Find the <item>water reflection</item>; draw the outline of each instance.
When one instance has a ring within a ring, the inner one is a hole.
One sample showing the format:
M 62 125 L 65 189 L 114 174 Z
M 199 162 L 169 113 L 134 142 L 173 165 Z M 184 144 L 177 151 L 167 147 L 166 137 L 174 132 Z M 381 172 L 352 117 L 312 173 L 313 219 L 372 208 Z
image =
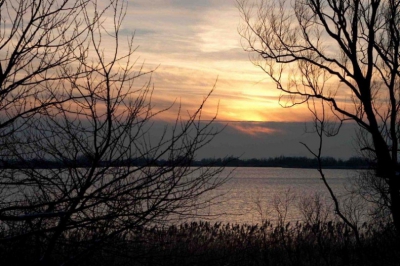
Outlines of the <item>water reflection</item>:
M 317 170 L 313 169 L 273 168 L 237 168 L 233 173 L 231 179 L 221 187 L 214 191 L 212 195 L 222 194 L 217 204 L 212 204 L 206 209 L 201 211 L 202 213 L 211 215 L 210 219 L 214 222 L 218 221 L 226 223 L 261 223 L 262 219 L 277 220 L 277 214 L 269 211 L 276 208 L 277 204 L 285 205 L 287 203 L 288 207 L 286 221 L 296 221 L 302 218 L 298 208 L 299 197 L 311 196 L 318 192 L 325 199 L 327 204 L 331 204 L 329 194 L 321 179 Z M 351 185 L 351 179 L 359 175 L 358 170 L 328 169 L 323 172 L 332 188 L 340 198 L 344 197 L 348 192 Z M 233 169 L 225 169 L 227 172 Z

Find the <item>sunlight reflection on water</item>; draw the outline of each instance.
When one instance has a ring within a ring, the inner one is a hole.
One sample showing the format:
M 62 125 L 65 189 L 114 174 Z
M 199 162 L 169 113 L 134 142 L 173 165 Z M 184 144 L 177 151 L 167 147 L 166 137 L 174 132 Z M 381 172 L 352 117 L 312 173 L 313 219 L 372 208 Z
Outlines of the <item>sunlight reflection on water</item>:
M 273 213 L 267 216 L 266 212 L 273 207 L 274 199 L 279 198 L 284 200 L 285 195 L 292 195 L 297 198 L 289 202 L 289 209 L 287 214 L 286 221 L 296 221 L 301 220 L 301 216 L 297 206 L 298 198 L 302 196 L 310 196 L 316 193 L 319 193 L 326 198 L 326 203 L 331 204 L 328 192 L 326 188 L 323 184 L 317 169 L 276 168 L 261 168 L 243 167 L 235 169 L 230 180 L 221 187 L 211 193 L 214 195 L 223 194 L 218 200 L 218 204 L 210 205 L 208 209 L 203 211 L 210 215 L 217 215 L 210 218 L 212 222 L 235 223 L 261 223 L 262 218 L 267 218 L 273 222 L 276 218 Z M 348 192 L 348 188 L 351 184 L 350 179 L 358 175 L 358 170 L 331 169 L 327 169 L 323 171 L 334 192 L 343 196 Z M 261 210 L 257 207 L 256 201 L 260 202 Z M 233 169 L 226 168 L 226 174 Z

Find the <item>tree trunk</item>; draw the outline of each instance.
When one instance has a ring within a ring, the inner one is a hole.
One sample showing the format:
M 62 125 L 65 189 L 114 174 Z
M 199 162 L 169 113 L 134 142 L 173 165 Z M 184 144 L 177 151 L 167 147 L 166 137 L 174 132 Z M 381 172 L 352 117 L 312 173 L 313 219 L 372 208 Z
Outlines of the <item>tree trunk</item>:
M 400 189 L 399 182 L 399 178 L 396 174 L 390 178 L 389 179 L 389 191 L 391 202 L 391 212 L 393 219 L 395 227 L 398 233 L 400 233 L 400 195 L 399 193 Z
M 378 130 L 372 133 L 376 156 L 377 160 L 377 164 L 376 171 L 377 178 L 384 178 L 388 184 L 389 188 L 390 202 L 390 209 L 395 227 L 398 232 L 400 232 L 400 191 L 399 178 L 396 174 L 396 169 L 397 165 L 391 160 L 390 151 L 386 143 L 382 137 Z

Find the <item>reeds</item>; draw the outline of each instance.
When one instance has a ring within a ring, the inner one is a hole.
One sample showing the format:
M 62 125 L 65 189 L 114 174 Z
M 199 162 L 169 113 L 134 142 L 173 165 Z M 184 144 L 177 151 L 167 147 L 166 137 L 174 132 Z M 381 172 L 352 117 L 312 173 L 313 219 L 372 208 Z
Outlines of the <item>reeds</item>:
M 58 247 L 53 260 L 55 266 L 66 262 L 75 265 L 130 265 L 134 266 L 139 265 L 204 265 L 208 266 L 219 265 L 305 265 L 400 265 L 400 241 L 390 226 L 383 224 L 364 224 L 360 231 L 361 244 L 357 243 L 351 229 L 341 222 L 301 223 L 288 223 L 275 225 L 268 221 L 260 225 L 211 223 L 199 221 L 166 227 L 159 227 L 141 228 L 122 235 L 117 235 L 103 242 L 103 244 L 80 256 L 74 257 L 80 250 L 87 249 L 88 245 L 94 245 L 93 241 L 83 242 L 80 236 L 72 236 L 64 244 Z M 1 265 L 22 265 L 39 259 L 35 254 L 33 239 L 25 239 L 7 246 L 0 246 Z
M 202 222 L 194 222 L 170 227 L 165 229 L 155 228 L 143 231 L 139 238 L 143 238 L 148 241 L 137 241 L 141 247 L 143 254 L 139 260 L 142 264 L 131 263 L 131 265 L 263 265 L 379 265 L 383 261 L 388 265 L 399 265 L 400 259 L 399 241 L 387 225 L 364 225 L 361 235 L 362 241 L 361 245 L 357 243 L 351 229 L 344 224 L 337 222 L 330 222 L 313 224 L 291 223 L 276 226 L 268 221 L 261 225 L 238 225 Z M 155 263 L 149 263 L 148 259 Z

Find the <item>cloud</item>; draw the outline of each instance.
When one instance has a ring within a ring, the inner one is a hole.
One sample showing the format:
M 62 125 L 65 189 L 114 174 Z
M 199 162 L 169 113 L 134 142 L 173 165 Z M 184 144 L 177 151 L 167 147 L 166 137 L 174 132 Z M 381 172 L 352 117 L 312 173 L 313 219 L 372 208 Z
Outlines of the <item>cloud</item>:
M 228 123 L 229 126 L 239 131 L 240 132 L 256 137 L 257 136 L 266 134 L 267 135 L 275 134 L 279 132 L 283 132 L 279 129 L 275 129 L 268 127 L 262 125 L 262 124 L 255 122 L 256 123 L 241 122 L 237 123 L 233 122 L 234 123 Z
M 313 157 L 300 142 L 306 143 L 314 152 L 318 147 L 318 135 L 306 132 L 306 127 L 312 126 L 310 122 L 265 122 L 261 123 L 241 122 L 231 122 L 226 124 L 222 123 L 215 126 L 219 127 L 226 126 L 224 130 L 203 150 L 199 154 L 200 158 L 210 157 L 239 156 L 244 159 L 257 158 L 265 158 L 281 156 L 302 156 Z M 324 139 L 322 152 L 323 156 L 331 156 L 337 158 L 347 158 L 357 155 L 354 142 L 356 125 L 353 123 L 347 123 L 343 125 L 338 136 Z M 244 131 L 238 130 L 238 127 L 250 128 L 252 123 L 254 128 L 267 128 L 271 133 L 260 132 L 254 135 Z
M 205 113 L 213 114 L 219 101 L 220 109 L 219 114 L 221 119 L 232 120 L 240 120 L 244 119 L 261 120 L 265 118 L 261 115 L 266 106 L 278 107 L 276 95 L 264 95 L 262 99 L 254 95 L 248 95 L 245 91 L 254 89 L 258 90 L 263 84 L 258 82 L 266 77 L 261 71 L 253 66 L 240 45 L 240 37 L 236 30 L 239 19 L 239 13 L 235 6 L 235 1 L 217 0 L 196 1 L 188 0 L 162 0 L 148 1 L 141 0 L 130 3 L 127 18 L 128 23 L 124 24 L 124 33 L 136 28 L 135 43 L 139 45 L 138 54 L 147 60 L 145 64 L 148 68 L 158 67 L 152 78 L 156 89 L 153 100 L 156 105 L 166 107 L 176 100 L 180 103 L 183 110 L 194 110 L 203 98 L 213 87 L 217 79 L 216 89 L 213 94 L 210 107 Z M 256 105 L 261 110 L 255 110 Z
M 239 12 L 236 8 L 234 0 L 139 0 L 130 2 L 124 26 L 123 33 L 128 33 L 136 29 L 135 44 L 139 45 L 137 53 L 145 62 L 145 67 L 151 69 L 157 68 L 152 77 L 152 81 L 155 87 L 153 102 L 158 109 L 170 107 L 173 102 L 179 103 L 172 108 L 175 115 L 179 108 L 184 112 L 193 112 L 212 88 L 217 80 L 216 88 L 213 94 L 204 110 L 204 114 L 211 116 L 215 114 L 215 110 L 219 105 L 218 119 L 232 121 L 285 121 L 296 122 L 308 120 L 310 115 L 305 105 L 296 107 L 292 109 L 283 109 L 279 104 L 280 94 L 275 85 L 263 71 L 253 65 L 249 60 L 249 54 L 243 51 L 237 29 L 240 22 Z M 262 127 L 256 129 L 253 125 L 252 130 L 246 128 L 242 130 L 254 134 L 271 132 Z M 349 95 L 337 100 L 341 104 L 348 103 Z M 172 119 L 172 115 L 164 113 L 165 119 Z
M 317 135 L 312 133 L 306 133 L 306 127 L 312 126 L 311 122 L 244 122 L 214 122 L 211 127 L 217 131 L 221 131 L 210 143 L 198 151 L 196 159 L 207 158 L 222 158 L 228 156 L 241 157 L 242 159 L 261 158 L 267 158 L 281 156 L 300 156 L 313 157 L 309 152 L 300 142 L 306 143 L 315 152 L 318 148 L 319 140 Z M 357 155 L 355 139 L 355 130 L 358 126 L 353 123 L 347 123 L 343 125 L 338 136 L 324 139 L 323 144 L 322 155 L 345 159 Z M 152 122 L 152 129 L 149 133 L 151 138 L 155 143 L 159 140 L 166 127 L 171 129 L 173 124 L 167 121 L 154 119 Z M 239 130 L 240 127 L 249 129 L 252 128 L 258 129 L 263 128 L 271 131 L 270 133 L 262 132 L 251 134 L 247 131 Z M 199 127 L 206 125 L 207 121 L 200 122 Z
M 201 10 L 218 9 L 226 7 L 230 7 L 235 2 L 231 0 L 151 0 L 153 1 L 145 0 L 130 0 L 130 6 L 142 8 L 148 9 L 147 8 L 155 7 L 165 9 L 165 8 L 182 9 L 189 9 L 187 10 L 195 9 L 199 11 Z

